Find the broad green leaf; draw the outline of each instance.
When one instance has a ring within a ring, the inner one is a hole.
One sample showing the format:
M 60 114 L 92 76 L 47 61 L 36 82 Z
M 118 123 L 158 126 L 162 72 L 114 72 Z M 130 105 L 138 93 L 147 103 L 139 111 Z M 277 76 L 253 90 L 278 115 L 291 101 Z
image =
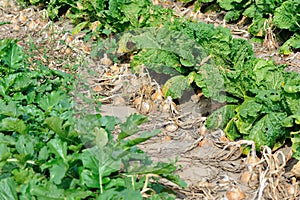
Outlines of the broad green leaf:
M 132 189 L 125 189 L 121 191 L 118 191 L 114 189 L 112 189 L 104 191 L 104 193 L 99 195 L 97 199 L 98 200 L 108 200 L 106 199 L 115 200 L 121 200 L 119 199 L 126 200 L 143 200 L 143 198 L 140 192 Z
M 109 140 L 108 137 L 108 133 L 104 130 L 106 129 L 95 127 L 93 133 L 95 135 L 96 145 L 101 148 L 102 148 L 107 144 Z
M 19 109 L 18 111 L 16 102 L 8 102 L 7 104 L 3 101 L 0 100 L 0 114 L 5 116 L 14 117 L 18 117 L 19 115 Z
M 257 14 L 253 19 L 252 23 L 248 28 L 249 33 L 253 34 L 254 36 L 261 37 L 265 35 L 265 27 L 264 29 L 266 22 L 267 19 L 265 17 L 264 19 L 262 15 L 257 16 Z
M 227 124 L 224 130 L 225 133 L 229 140 L 233 141 L 241 137 L 241 135 L 238 130 L 235 124 L 236 119 L 237 120 L 236 118 L 232 118 Z
M 10 89 L 10 91 L 25 91 L 29 88 L 35 85 L 37 85 L 37 80 L 31 78 L 32 73 L 28 72 L 28 73 L 23 72 L 25 73 L 19 73 L 17 77 L 14 79 L 14 83 Z
M 277 8 L 276 9 L 274 15 L 273 23 L 278 27 L 281 29 L 288 29 L 291 31 L 295 31 L 300 30 L 300 19 L 299 12 L 298 12 L 300 8 L 300 1 L 298 0 L 288 0 L 284 2 Z
M 110 131 L 114 130 L 116 125 L 121 123 L 121 120 L 118 118 L 114 116 L 102 116 L 99 121 L 100 121 L 101 125 L 101 126 L 105 127 L 106 130 Z
M 5 135 L 2 133 L 0 133 L 0 143 L 3 143 L 8 145 L 13 146 L 16 144 L 16 140 L 18 140 L 16 138 L 11 136 L 12 135 Z
M 123 123 L 120 125 L 121 131 L 118 136 L 118 141 L 119 141 L 134 134 L 138 132 L 139 130 L 138 126 L 143 123 L 147 121 L 148 120 L 145 116 L 134 113 L 128 117 L 127 118 L 125 123 Z
M 181 67 L 181 65 L 178 58 L 175 53 L 172 53 L 167 51 L 156 49 L 146 49 L 148 50 L 141 51 L 133 57 L 133 61 L 131 64 L 132 68 L 133 66 L 134 71 L 138 72 L 140 66 L 144 65 L 149 69 L 153 70 L 157 73 L 164 74 L 166 74 L 174 76 L 184 72 L 187 71 L 185 68 Z M 154 78 L 159 80 L 160 77 L 154 77 Z
M 10 71 L 14 72 L 13 71 L 23 66 L 23 53 L 21 47 L 20 47 L 12 40 L 7 41 L 10 43 L 7 47 L 5 51 L 5 54 L 2 56 L 0 58 L 4 63 L 5 64 L 8 66 L 9 70 Z
M 155 174 L 167 179 L 172 182 L 182 187 L 186 187 L 186 183 L 181 181 L 178 175 L 173 174 L 176 170 L 176 166 L 171 162 L 172 163 L 156 162 L 158 163 L 154 163 L 151 165 L 144 165 L 140 164 L 127 166 L 127 169 L 130 174 Z
M 294 125 L 294 116 L 292 115 L 290 116 L 289 116 L 282 120 L 281 125 L 284 127 L 293 127 Z
M 295 49 L 299 49 L 300 47 L 300 34 L 296 33 L 286 41 L 285 42 L 280 48 L 279 51 L 281 54 L 288 55 L 293 52 L 293 48 Z
M 300 91 L 300 77 L 299 73 L 295 72 L 291 72 L 283 74 L 285 75 L 285 80 L 283 84 L 284 91 L 288 93 L 299 93 Z
M 16 186 L 18 192 L 19 194 L 21 189 L 22 190 L 28 187 L 28 183 L 34 185 L 38 178 L 43 178 L 43 176 L 41 174 L 37 173 L 31 168 L 27 168 L 23 169 L 16 168 L 12 170 L 11 173 L 13 175 Z M 21 184 L 21 188 L 20 186 Z
M 118 152 L 114 152 L 112 149 L 102 148 L 98 148 L 96 145 L 95 147 L 84 150 L 82 154 L 81 155 L 81 159 L 83 163 L 84 168 L 90 169 L 92 173 L 91 176 L 95 176 L 95 178 L 99 179 L 99 178 L 100 173 L 103 179 L 105 176 L 109 176 L 111 173 L 116 172 L 120 169 L 121 163 L 121 162 L 120 158 L 116 158 L 112 156 Z
M 126 183 L 125 178 L 118 178 L 110 180 L 108 184 L 106 185 L 105 186 L 105 190 L 106 190 L 117 187 L 124 187 L 125 189 L 127 182 Z
M 238 105 L 225 105 L 214 112 L 208 117 L 205 124 L 208 129 L 216 129 L 221 128 L 221 129 L 225 128 L 227 123 L 236 115 L 235 110 L 237 106 Z
M 194 66 L 194 63 L 191 62 L 182 58 L 180 58 L 180 62 L 183 66 L 190 67 Z
M 248 135 L 249 134 L 254 122 L 260 117 L 260 113 L 262 112 L 263 106 L 262 104 L 256 102 L 256 99 L 252 98 L 248 98 L 250 99 L 246 99 L 240 106 L 239 105 L 236 109 L 237 114 L 233 122 L 235 123 L 237 129 L 240 133 Z
M 23 120 L 7 117 L 9 118 L 5 118 L 0 121 L 0 131 L 8 131 L 13 132 L 13 131 L 17 132 L 21 134 L 25 134 L 27 132 L 27 128 Z
M 276 90 L 270 89 L 272 90 L 259 90 L 257 95 L 255 96 L 256 102 L 257 102 L 263 105 L 262 110 L 262 112 L 266 113 L 275 112 L 283 112 L 284 110 L 282 104 L 283 95 L 281 94 L 281 90 Z
M 141 0 L 137 1 L 131 1 L 130 3 L 124 4 L 121 5 L 121 9 L 125 16 L 123 17 L 129 20 L 131 24 L 135 27 L 139 27 L 142 23 L 141 14 L 143 11 L 144 10 L 148 11 L 146 2 L 148 3 L 148 1 L 146 0 Z
M 225 93 L 224 95 L 225 87 L 224 78 L 221 71 L 213 64 L 203 64 L 205 65 L 201 66 L 196 75 L 194 81 L 198 87 L 202 89 L 202 93 L 207 97 L 211 97 L 212 99 L 220 102 L 224 102 L 226 99 Z
M 17 200 L 18 198 L 17 193 L 16 191 L 14 182 L 12 178 L 5 178 L 0 180 L 0 199 L 7 200 Z
M 259 151 L 260 147 L 266 145 L 272 148 L 277 142 L 282 141 L 286 138 L 284 137 L 287 132 L 287 130 L 281 126 L 281 122 L 286 118 L 286 114 L 284 113 L 269 113 L 271 114 L 267 114 L 264 116 L 256 123 L 255 124 L 250 132 L 249 136 L 248 138 L 254 141 L 257 149 Z
M 60 159 L 56 159 L 56 161 L 50 169 L 49 168 L 50 174 L 50 181 L 52 181 L 57 185 L 61 184 L 62 179 L 64 178 L 68 169 L 68 166 L 63 162 L 64 161 Z
M 284 96 L 285 100 L 284 102 L 287 110 L 293 114 L 295 115 L 299 114 L 300 110 L 299 106 L 300 104 L 300 98 L 298 93 L 286 93 Z
M 170 96 L 174 99 L 180 98 L 183 94 L 183 92 L 189 88 L 190 86 L 189 80 L 184 76 L 183 75 L 179 75 L 171 78 L 165 83 L 162 89 L 162 91 L 165 97 Z
M 90 188 L 98 188 L 100 187 L 99 174 L 97 177 L 97 174 L 94 174 L 89 170 L 84 169 L 84 171 L 83 169 L 80 175 L 80 178 L 83 184 Z
M 260 87 L 258 88 L 268 90 L 272 89 L 276 90 L 281 89 L 282 85 L 284 82 L 284 77 L 282 71 L 284 66 L 280 65 L 275 65 L 272 60 L 267 61 L 262 59 L 257 59 L 257 63 L 255 65 L 253 69 L 253 71 L 256 77 L 255 76 L 256 84 Z
M 38 160 L 42 161 L 43 160 L 47 160 L 49 156 L 49 152 L 47 146 L 43 146 L 39 152 L 38 156 Z
M 49 111 L 53 109 L 53 107 L 57 105 L 61 100 L 62 99 L 66 98 L 65 97 L 62 93 L 61 91 L 52 91 L 52 92 L 46 95 L 38 101 L 40 107 L 45 111 Z
M 291 132 L 292 149 L 293 151 L 293 157 L 299 160 L 300 160 L 300 131 L 294 131 L 296 132 Z
M 218 4 L 219 2 L 220 7 L 221 7 L 226 10 L 229 10 L 236 9 L 239 7 L 235 7 L 237 4 L 242 3 L 243 0 L 217 0 Z
M 255 4 L 252 4 L 246 9 L 245 10 L 243 13 L 243 16 L 248 16 L 246 17 L 254 18 L 257 12 L 257 8 Z
M 60 117 L 56 116 L 54 116 L 52 117 L 46 118 L 44 122 L 44 124 L 48 126 L 48 127 L 56 133 L 60 135 L 62 135 L 64 133 L 63 126 L 62 128 L 63 121 Z
M 55 138 L 53 139 L 51 139 L 47 144 L 49 148 L 49 152 L 55 154 L 57 158 L 62 158 L 62 159 L 65 164 L 68 163 L 67 158 L 67 143 L 60 140 L 61 139 Z
M 10 157 L 11 154 L 9 149 L 6 144 L 2 143 L 0 143 L 0 162 L 5 160 Z
M 127 148 L 131 148 L 129 147 L 135 146 L 155 136 L 160 133 L 160 130 L 155 130 L 152 132 L 144 132 L 136 138 L 134 139 L 132 139 L 122 142 L 122 147 Z
M 62 189 L 56 188 L 58 187 L 50 182 L 48 182 L 44 185 L 38 185 L 40 186 L 35 185 L 30 189 L 30 193 L 35 196 L 40 200 L 50 200 L 48 199 L 55 200 L 64 200 L 65 198 L 64 194 L 64 190 Z
M 256 118 L 259 114 L 262 109 L 263 106 L 259 103 L 256 102 L 256 99 L 252 98 L 248 98 L 250 99 L 246 99 L 241 105 L 236 108 L 236 112 L 240 114 L 239 115 L 245 119 L 253 117 Z
M 34 148 L 35 146 L 33 142 L 34 142 L 33 138 L 28 135 L 20 135 L 20 137 L 19 137 L 15 147 L 19 154 L 26 155 L 24 156 L 30 155 L 28 156 L 33 156 L 35 152 Z
M 76 188 L 77 189 L 73 189 L 67 190 L 65 191 L 65 195 L 68 199 L 72 200 L 70 199 L 87 199 L 87 198 L 92 196 L 93 198 L 94 194 L 92 191 L 86 191 L 83 187 L 82 189 Z
M 238 20 L 240 16 L 242 11 L 240 10 L 231 10 L 227 12 L 224 18 L 226 21 L 226 22 L 230 22 Z

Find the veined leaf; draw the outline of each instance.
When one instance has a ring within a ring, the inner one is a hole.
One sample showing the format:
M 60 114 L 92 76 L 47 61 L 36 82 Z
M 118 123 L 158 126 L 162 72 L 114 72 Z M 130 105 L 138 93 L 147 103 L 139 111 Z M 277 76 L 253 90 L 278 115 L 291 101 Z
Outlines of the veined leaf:
M 199 88 L 201 88 L 204 95 L 209 98 L 210 97 L 214 100 L 221 102 L 225 102 L 226 98 L 226 94 L 224 93 L 225 89 L 224 76 L 223 78 L 222 71 L 221 71 L 213 64 L 203 64 L 205 65 L 201 66 L 196 75 L 194 81 Z
M 59 91 L 54 91 L 49 94 L 45 95 L 44 97 L 39 100 L 39 102 L 38 102 L 40 107 L 45 111 L 50 111 L 54 106 L 58 104 L 61 99 L 64 99 L 65 95 L 64 97 L 63 94 Z
M 52 130 L 56 133 L 60 135 L 62 135 L 64 132 L 62 124 L 63 124 L 63 120 L 60 117 L 56 116 L 52 116 L 54 117 L 49 117 L 45 119 L 44 124 L 46 125 Z
M 118 141 L 120 141 L 125 138 L 134 134 L 138 132 L 139 130 L 138 126 L 143 123 L 147 121 L 148 120 L 147 117 L 135 113 L 131 115 L 126 119 L 126 122 L 120 125 L 121 131 L 118 136 Z
M 3 45 L 3 42 L 6 46 L 5 47 L 5 53 L 4 55 L 0 53 L 0 61 L 2 60 L 7 67 L 8 68 L 7 70 L 12 72 L 19 68 L 23 66 L 23 53 L 21 47 L 20 47 L 12 40 L 2 40 L 0 45 Z
M 220 128 L 223 129 L 225 128 L 227 123 L 236 115 L 235 110 L 237 106 L 238 105 L 225 105 L 214 112 L 208 117 L 205 124 L 208 129 L 216 129 Z
M 95 127 L 93 133 L 95 136 L 96 141 L 96 145 L 101 148 L 103 148 L 108 142 L 109 141 L 108 134 L 105 130 L 106 129 Z
M 7 118 L 5 118 L 0 121 L 0 131 L 13 131 L 17 132 L 21 134 L 23 134 L 27 132 L 27 128 L 23 120 L 18 119 L 9 117 Z
M 37 197 L 38 199 L 43 200 L 50 200 L 48 199 L 57 200 L 63 200 L 65 199 L 64 190 L 62 189 L 57 188 L 57 186 L 50 182 L 47 182 L 46 184 L 38 186 L 32 186 L 32 188 L 30 190 L 31 195 L 33 195 Z
M 289 39 L 280 47 L 279 52 L 285 55 L 290 55 L 288 54 L 292 53 L 293 49 L 291 48 L 298 49 L 300 48 L 300 34 L 296 33 Z
M 16 102 L 8 102 L 7 105 L 5 101 L 0 100 L 0 114 L 5 116 L 14 117 L 18 117 L 20 113 L 19 110 L 18 108 L 17 110 L 17 106 Z
M 56 161 L 49 170 L 50 174 L 50 181 L 52 181 L 57 185 L 61 184 L 62 179 L 64 178 L 67 171 L 69 167 L 64 163 L 62 159 L 56 159 Z
M 132 189 L 125 189 L 121 191 L 116 191 L 115 189 L 111 189 L 106 191 L 97 198 L 97 200 L 108 200 L 106 199 L 117 200 L 121 199 L 128 200 L 132 199 L 139 200 L 143 200 L 143 198 L 140 192 L 136 191 Z
M 160 130 L 155 130 L 152 132 L 144 132 L 136 138 L 134 139 L 129 140 L 122 142 L 121 146 L 125 148 L 129 148 L 131 147 L 139 144 L 155 136 L 160 133 Z
M 17 143 L 16 144 L 16 149 L 20 155 L 21 154 L 22 154 L 26 156 L 28 155 L 32 157 L 34 154 L 34 142 L 33 138 L 28 135 L 21 135 L 18 139 Z
M 17 193 L 16 191 L 14 182 L 12 178 L 5 178 L 0 180 L 0 199 L 7 200 L 18 200 Z
M 82 22 L 77 25 L 76 26 L 73 30 L 72 33 L 72 35 L 76 35 L 77 34 L 83 29 L 87 27 L 89 23 L 88 21 L 84 21 L 86 22 Z
M 53 153 L 55 154 L 57 158 L 63 158 L 61 159 L 65 162 L 63 163 L 68 163 L 67 158 L 67 143 L 60 140 L 61 139 L 55 138 L 51 140 L 47 143 L 49 148 L 49 152 Z
M 266 145 L 272 148 L 277 142 L 282 141 L 286 138 L 284 137 L 287 132 L 287 130 L 281 126 L 281 122 L 287 117 L 286 113 L 269 113 L 271 114 L 267 114 L 263 117 L 256 123 L 255 124 L 250 132 L 248 139 L 254 140 L 257 150 L 262 146 Z
M 299 160 L 300 160 L 300 131 L 294 131 L 296 132 L 291 132 L 291 139 L 292 143 L 293 157 L 294 157 Z
M 166 82 L 162 89 L 162 91 L 165 97 L 170 96 L 174 99 L 180 98 L 185 90 L 187 90 L 190 86 L 190 84 L 188 78 L 182 75 L 178 75 L 171 78 Z
M 291 31 L 295 31 L 300 30 L 300 16 L 298 11 L 300 8 L 300 0 L 287 0 L 281 4 L 281 6 L 275 9 L 274 17 L 273 21 L 276 26 L 282 29 L 288 29 Z
M 10 157 L 11 154 L 9 149 L 6 144 L 0 143 L 0 162 L 4 160 L 5 160 Z

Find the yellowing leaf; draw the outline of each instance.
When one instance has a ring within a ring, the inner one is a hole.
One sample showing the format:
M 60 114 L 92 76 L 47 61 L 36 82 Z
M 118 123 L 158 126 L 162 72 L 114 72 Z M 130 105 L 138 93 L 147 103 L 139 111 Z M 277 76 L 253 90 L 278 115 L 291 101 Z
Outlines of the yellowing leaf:
M 89 24 L 89 22 L 83 22 L 79 23 L 74 29 L 73 28 L 72 35 L 76 35 L 77 34 Z

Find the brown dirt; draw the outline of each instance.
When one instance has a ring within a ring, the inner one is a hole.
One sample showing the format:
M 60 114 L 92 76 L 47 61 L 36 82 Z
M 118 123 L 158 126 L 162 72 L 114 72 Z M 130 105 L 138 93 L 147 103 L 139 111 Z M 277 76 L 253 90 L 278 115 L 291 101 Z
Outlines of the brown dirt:
M 103 104 L 101 108 L 103 115 L 114 115 L 119 117 L 123 120 L 130 114 L 136 112 L 147 114 L 149 118 L 149 122 L 143 125 L 142 129 L 146 130 L 161 129 L 161 134 L 142 144 L 140 148 L 148 153 L 154 161 L 165 161 L 177 159 L 178 173 L 188 184 L 187 189 L 180 189 L 168 182 L 164 183 L 175 189 L 178 199 L 293 199 L 300 199 L 299 182 L 290 170 L 294 161 L 291 157 L 291 150 L 288 146 L 274 152 L 267 148 L 263 149 L 259 156 L 253 151 L 247 156 L 240 154 L 243 143 L 252 145 L 251 141 L 242 141 L 232 142 L 228 141 L 221 130 L 213 131 L 207 131 L 203 125 L 207 115 L 215 104 L 192 90 L 177 105 L 170 99 L 162 99 L 160 91 L 160 85 L 147 72 L 136 75 L 131 73 L 127 64 L 119 65 L 114 65 L 105 59 L 93 60 L 89 57 L 91 44 L 84 43 L 82 33 L 72 37 L 70 33 L 72 26 L 69 21 L 65 20 L 55 23 L 49 21 L 45 16 L 45 12 L 33 7 L 19 11 L 12 1 L 0 1 L 0 22 L 8 21 L 12 23 L 0 26 L 0 39 L 7 38 L 18 38 L 20 43 L 31 56 L 28 62 L 32 62 L 33 68 L 37 59 L 47 66 L 78 74 L 86 78 L 92 92 L 96 93 Z M 192 13 L 192 7 L 185 8 L 181 3 L 170 3 L 164 5 L 172 8 L 180 15 L 187 17 L 198 16 L 194 19 L 229 27 L 235 37 L 251 38 L 246 31 L 248 27 L 227 24 L 216 14 L 210 14 Z M 261 45 L 254 44 L 254 49 L 257 56 L 268 59 L 272 58 L 277 63 L 284 63 L 289 65 L 289 70 L 299 71 L 300 56 L 297 52 L 285 57 L 280 55 L 274 50 L 268 50 Z M 82 87 L 78 84 L 78 91 L 92 97 L 91 91 L 83 91 Z M 34 44 L 37 48 L 31 50 L 29 44 Z M 91 70 L 96 73 L 90 74 L 87 69 Z M 60 39 L 66 43 L 59 43 Z

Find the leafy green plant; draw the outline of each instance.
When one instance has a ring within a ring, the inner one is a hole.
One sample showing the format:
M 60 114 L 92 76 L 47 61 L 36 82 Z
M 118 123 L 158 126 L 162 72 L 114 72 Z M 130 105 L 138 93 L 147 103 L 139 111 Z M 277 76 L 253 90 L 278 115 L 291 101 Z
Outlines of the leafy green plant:
M 278 28 L 282 29 L 286 29 L 294 33 L 294 35 L 290 38 L 282 45 L 279 52 L 287 55 L 291 53 L 292 52 L 292 48 L 295 49 L 299 49 L 300 47 L 300 17 L 298 12 L 296 11 L 300 9 L 300 1 L 298 0 L 289 0 L 285 2 L 282 5 L 276 9 L 274 15 L 274 23 Z
M 73 30 L 73 34 L 76 34 L 85 28 L 92 32 L 86 36 L 89 38 L 93 36 L 99 37 L 99 35 L 109 35 L 112 33 L 118 33 L 130 29 L 151 26 L 158 26 L 172 17 L 172 11 L 170 10 L 159 7 L 153 5 L 151 0 L 118 0 L 114 1 L 104 0 L 81 0 L 77 1 L 73 0 L 52 0 L 48 1 L 42 0 L 32 1 L 30 0 L 29 3 L 34 4 L 38 4 L 42 3 L 47 7 L 48 16 L 52 19 L 56 19 L 64 14 L 73 21 L 76 26 Z
M 299 105 L 300 101 L 299 94 L 300 74 L 284 71 L 284 65 L 276 65 L 271 61 L 255 58 L 251 45 L 246 40 L 233 38 L 228 29 L 221 27 L 214 28 L 214 26 L 203 23 L 195 23 L 180 19 L 167 23 L 161 28 L 154 28 L 138 30 L 123 34 L 113 42 L 120 44 L 115 46 L 115 50 L 110 50 L 113 54 L 134 52 L 134 58 L 132 64 L 133 69 L 138 68 L 143 64 L 158 72 L 174 74 L 175 76 L 168 80 L 163 88 L 164 95 L 179 98 L 185 89 L 191 86 L 201 88 L 204 95 L 218 101 L 230 104 L 211 115 L 208 119 L 206 125 L 211 129 L 223 128 L 228 137 L 233 140 L 241 138 L 255 140 L 257 149 L 264 145 L 276 148 L 283 144 L 286 139 L 296 137 L 299 130 L 299 108 L 294 105 Z M 298 148 L 299 143 L 293 143 L 294 149 Z M 109 47 L 104 41 L 103 47 Z M 293 155 L 299 159 L 297 152 Z
M 195 7 L 199 8 L 202 4 L 209 8 L 213 5 L 217 4 L 221 9 L 226 10 L 225 20 L 229 22 L 236 21 L 240 19 L 243 21 L 247 18 L 251 20 L 251 23 L 248 30 L 251 34 L 257 37 L 262 37 L 268 34 L 268 29 L 272 29 L 279 37 L 284 43 L 280 49 L 280 53 L 286 54 L 290 54 L 292 49 L 299 49 L 299 38 L 298 40 L 300 19 L 297 11 L 300 9 L 300 4 L 299 0 L 274 0 L 270 1 L 262 0 L 253 1 L 249 0 L 205 0 L 197 0 L 195 4 L 200 5 Z M 281 34 L 282 30 L 288 30 Z M 273 21 L 270 23 L 271 19 Z M 286 37 L 288 34 L 288 38 Z M 243 19 L 240 18 L 244 17 Z
M 167 82 L 163 89 L 165 95 L 177 98 L 181 96 L 183 90 L 190 86 L 202 88 L 204 95 L 218 101 L 230 103 L 226 107 L 222 108 L 209 118 L 206 125 L 210 128 L 223 128 L 230 139 L 245 138 L 255 140 L 258 149 L 264 145 L 276 148 L 281 145 L 287 139 L 291 138 L 295 152 L 294 156 L 299 159 L 298 151 L 299 115 L 299 89 L 299 74 L 284 72 L 284 65 L 277 66 L 271 61 L 267 61 L 255 58 L 251 45 L 244 40 L 233 38 L 229 30 L 222 27 L 215 28 L 211 25 L 191 22 L 187 20 L 176 18 L 170 10 L 166 10 L 152 5 L 150 1 L 133 1 L 102 1 L 97 4 L 93 4 L 94 1 L 62 1 L 50 1 L 48 7 L 51 16 L 51 9 L 55 15 L 59 13 L 60 8 L 64 7 L 68 10 L 67 14 L 78 25 L 73 32 L 79 31 L 86 27 L 108 35 L 112 32 L 116 33 L 135 29 L 124 34 L 114 41 L 107 52 L 113 54 L 131 53 L 135 55 L 131 66 L 136 69 L 143 64 L 155 70 L 176 75 Z M 225 18 L 229 20 L 237 20 L 243 15 L 252 19 L 252 24 L 249 28 L 250 32 L 257 36 L 264 36 L 267 20 L 274 15 L 274 23 L 277 27 L 297 32 L 282 48 L 287 53 L 291 47 L 298 48 L 298 14 L 293 12 L 298 9 L 299 0 L 275 1 L 269 1 L 228 0 L 226 1 L 217 1 L 220 7 L 228 11 Z M 101 41 L 94 52 L 96 56 L 99 49 L 106 51 L 106 45 Z M 153 27 L 145 31 L 136 28 Z M 292 15 L 293 17 L 287 23 L 285 19 Z M 210 1 L 199 1 L 205 3 L 214 2 Z
M 129 199 L 143 199 L 143 195 L 156 199 L 175 199 L 171 191 L 159 184 L 155 178 L 151 183 L 147 180 L 153 176 L 164 178 L 182 186 L 186 185 L 174 173 L 176 169 L 174 162 L 166 163 L 161 162 L 153 163 L 145 153 L 138 149 L 136 145 L 158 134 L 158 131 L 140 133 L 138 126 L 147 120 L 146 117 L 136 114 L 129 116 L 125 122 L 121 123 L 119 119 L 111 116 L 103 117 L 99 114 L 91 114 L 85 115 L 78 111 L 72 98 L 74 80 L 72 76 L 59 71 L 53 70 L 40 66 L 33 70 L 29 69 L 24 62 L 24 53 L 14 40 L 0 40 L 0 66 L 1 70 L 0 89 L 0 185 L 0 199 L 7 199 Z M 118 125 L 121 131 L 115 140 L 112 133 Z

